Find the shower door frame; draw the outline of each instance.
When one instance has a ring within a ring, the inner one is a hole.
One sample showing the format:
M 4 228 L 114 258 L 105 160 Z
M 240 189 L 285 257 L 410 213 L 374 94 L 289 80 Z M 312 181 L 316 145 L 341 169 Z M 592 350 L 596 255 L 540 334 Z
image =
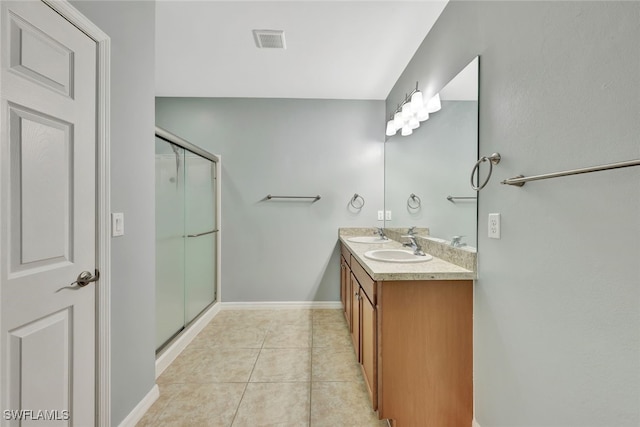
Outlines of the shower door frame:
M 209 152 L 177 136 L 162 128 L 155 126 L 155 136 L 159 138 L 215 163 L 215 222 L 214 227 L 215 233 L 216 257 L 215 261 L 216 265 L 215 279 L 216 283 L 216 297 L 213 303 L 206 308 L 174 338 L 161 350 L 156 359 L 156 378 L 159 376 L 215 315 L 220 309 L 222 299 L 221 278 L 221 242 L 222 238 L 221 217 L 221 156 Z

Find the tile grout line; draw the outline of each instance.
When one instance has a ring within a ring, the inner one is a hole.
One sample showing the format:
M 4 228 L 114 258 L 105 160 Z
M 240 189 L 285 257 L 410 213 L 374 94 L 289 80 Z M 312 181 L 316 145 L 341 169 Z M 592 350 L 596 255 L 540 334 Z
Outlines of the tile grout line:
M 234 349 L 244 348 L 249 349 L 257 349 L 258 353 L 246 381 L 223 381 L 227 383 L 245 384 L 229 426 L 233 426 L 239 414 L 239 410 L 248 390 L 249 383 L 263 383 L 267 384 L 272 383 L 301 383 L 306 381 L 258 381 L 252 382 L 251 379 L 263 350 L 297 350 L 304 347 L 274 347 L 273 349 L 266 344 L 266 339 L 271 332 L 278 333 L 282 326 L 288 326 L 290 322 L 286 319 L 281 319 L 276 317 L 276 319 L 270 318 L 264 331 L 260 346 L 245 347 L 205 346 L 203 350 L 212 351 L 225 348 Z M 309 369 L 308 380 L 308 401 L 309 409 L 307 426 L 311 427 L 313 422 L 312 411 L 313 399 L 313 384 L 325 382 L 342 383 L 357 383 L 357 381 L 347 380 L 314 381 L 313 373 L 314 371 L 314 355 L 315 345 L 322 344 L 322 338 L 316 343 L 314 339 L 314 334 L 316 330 L 324 332 L 326 328 L 331 330 L 334 322 L 333 317 L 320 316 L 320 312 L 311 310 L 310 323 L 307 345 L 309 349 L 309 354 L 308 365 Z M 323 355 L 325 351 L 330 352 L 335 348 L 333 345 L 326 345 L 318 348 Z M 353 348 L 350 346 L 339 346 L 335 350 L 340 352 Z M 155 415 L 154 420 L 158 420 L 166 408 Z M 181 381 L 169 384 L 190 384 L 192 383 Z M 240 326 L 237 321 L 228 323 L 225 325 L 235 325 Z M 291 325 L 294 326 L 295 320 L 291 320 Z M 342 324 L 346 321 L 342 318 L 340 324 Z M 245 412 L 245 415 L 252 416 L 251 414 Z M 279 320 L 285 320 L 284 324 Z M 322 393 L 317 398 L 321 397 Z
M 252 375 L 254 371 L 261 353 L 262 349 L 264 348 L 264 344 L 266 340 L 266 337 L 270 329 L 268 327 L 262 340 L 262 343 L 255 361 L 251 371 L 247 380 L 241 397 L 231 422 L 230 427 L 232 427 L 238 414 L 240 406 L 243 400 L 247 390 Z

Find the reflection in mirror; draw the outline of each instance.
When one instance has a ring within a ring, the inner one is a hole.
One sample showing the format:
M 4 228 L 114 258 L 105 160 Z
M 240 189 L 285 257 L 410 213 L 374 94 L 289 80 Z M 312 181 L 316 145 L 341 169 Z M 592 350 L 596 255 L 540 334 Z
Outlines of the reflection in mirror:
M 388 139 L 385 145 L 385 210 L 391 211 L 391 220 L 385 221 L 385 228 L 408 228 L 412 226 L 429 229 L 429 234 L 436 240 L 455 241 L 454 236 L 462 236 L 458 245 L 472 250 L 476 248 L 477 212 L 477 196 L 469 184 L 469 174 L 478 157 L 478 57 L 469 64 L 440 91 L 441 109 L 433 114 L 408 136 L 401 136 L 400 132 Z

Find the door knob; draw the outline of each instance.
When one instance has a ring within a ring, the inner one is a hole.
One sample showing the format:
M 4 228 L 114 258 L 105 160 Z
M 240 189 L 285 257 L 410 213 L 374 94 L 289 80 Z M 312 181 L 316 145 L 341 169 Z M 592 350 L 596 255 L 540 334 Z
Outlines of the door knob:
M 95 277 L 91 272 L 87 271 L 84 271 L 79 274 L 75 282 L 74 281 L 71 285 L 77 284 L 79 287 L 83 287 L 89 284 L 90 283 L 98 281 L 100 277 L 100 273 L 96 268 L 95 273 Z

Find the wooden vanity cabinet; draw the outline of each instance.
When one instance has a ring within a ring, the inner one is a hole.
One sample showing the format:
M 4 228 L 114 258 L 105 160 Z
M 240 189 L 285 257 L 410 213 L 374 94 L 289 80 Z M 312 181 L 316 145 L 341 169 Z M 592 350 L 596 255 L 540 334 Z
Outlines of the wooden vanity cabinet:
M 377 411 L 378 403 L 377 370 L 377 327 L 376 290 L 375 282 L 373 280 L 358 262 L 352 257 L 351 263 L 352 267 L 352 285 L 355 290 L 357 301 L 357 305 L 354 304 L 353 313 L 354 320 L 358 316 L 357 331 L 355 320 L 352 335 L 354 340 L 354 344 L 358 358 L 363 374 L 373 409 Z
M 446 427 L 469 427 L 472 421 L 472 334 L 473 282 L 469 280 L 374 281 L 352 255 L 349 260 L 350 276 L 347 286 L 352 288 L 351 313 L 351 334 L 374 410 L 378 410 L 379 419 L 390 419 L 395 427 L 429 426 Z
M 378 302 L 379 372 L 378 377 L 380 418 L 394 419 L 396 427 L 417 426 L 467 427 L 471 425 L 473 412 L 472 333 L 473 288 L 471 280 L 429 280 L 425 281 L 378 281 Z
M 341 271 L 340 283 L 341 301 L 357 359 L 361 366 L 373 408 L 377 410 L 377 351 L 375 293 L 375 284 L 358 262 L 354 260 L 346 247 L 341 245 L 340 267 Z M 355 270 L 351 269 L 350 265 L 354 265 Z
M 361 301 L 360 288 L 352 270 L 352 273 L 350 277 L 350 287 L 352 291 L 352 299 L 351 318 L 352 322 L 351 329 L 351 336 L 357 360 L 360 362 L 361 351 L 360 328 L 360 322 L 361 318 L 360 307 Z
M 372 403 L 373 411 L 378 409 L 377 365 L 377 344 L 376 333 L 377 329 L 376 322 L 376 308 L 363 291 L 363 294 L 360 300 L 360 312 L 361 316 L 360 329 L 360 345 L 361 349 L 360 356 L 360 362 L 368 392 Z
M 351 287 L 351 271 L 350 269 L 351 255 L 344 245 L 341 245 L 341 254 L 340 258 L 341 266 L 341 276 L 340 280 L 341 292 L 341 300 L 343 307 L 344 313 L 350 333 L 352 329 L 352 297 L 353 293 Z
M 340 287 L 341 301 L 345 318 L 348 324 L 350 324 L 347 307 L 351 307 L 348 305 L 347 294 L 349 290 L 348 282 L 350 279 L 350 270 L 343 257 L 341 257 L 340 274 L 341 274 L 340 281 Z

